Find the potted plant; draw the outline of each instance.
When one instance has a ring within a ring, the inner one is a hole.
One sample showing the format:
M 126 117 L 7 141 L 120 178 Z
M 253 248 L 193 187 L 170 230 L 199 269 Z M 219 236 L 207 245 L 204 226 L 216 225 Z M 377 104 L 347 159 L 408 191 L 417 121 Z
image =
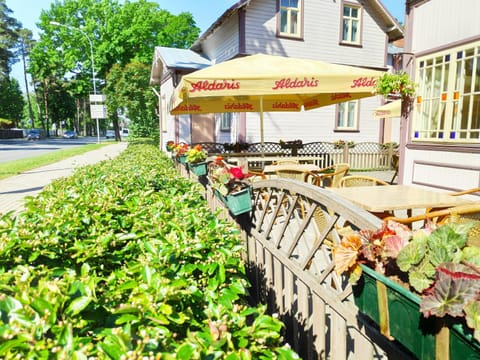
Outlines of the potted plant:
M 176 158 L 180 163 L 185 164 L 186 162 L 186 154 L 190 147 L 188 144 L 184 143 L 178 143 L 180 144 L 176 144 L 174 150 L 176 157 Z
M 381 95 L 386 98 L 401 99 L 402 101 L 402 106 L 401 113 L 403 117 L 407 117 L 413 103 L 414 96 L 416 89 L 416 84 L 409 78 L 408 74 L 403 71 L 397 72 L 387 72 L 382 75 L 377 82 L 376 90 L 377 94 Z
M 280 143 L 281 148 L 286 149 L 291 149 L 293 157 L 294 156 L 296 156 L 298 152 L 298 148 L 299 149 L 303 148 L 303 144 L 302 140 L 298 139 L 297 140 L 289 141 L 287 141 L 279 140 L 279 145 Z
M 201 145 L 198 144 L 191 148 L 186 152 L 186 162 L 188 163 L 188 167 L 195 175 L 199 176 L 203 176 L 207 174 L 207 161 L 206 163 L 207 156 L 207 152 L 203 149 Z
M 247 151 L 250 145 L 248 144 L 250 143 L 237 142 L 235 143 L 224 143 L 223 146 L 225 150 L 226 151 L 230 151 L 237 152 Z
M 354 141 L 337 140 L 333 142 L 335 150 L 336 149 L 343 149 L 346 145 L 348 148 L 352 148 L 356 146 L 355 145 Z
M 435 359 L 436 354 L 445 353 L 452 358 L 469 358 L 480 351 L 480 249 L 475 246 L 470 246 L 467 241 L 470 224 L 447 224 L 438 227 L 432 224 L 413 232 L 405 226 L 388 220 L 380 230 L 353 232 L 344 237 L 333 250 L 336 273 L 347 274 L 354 285 L 354 298 L 359 310 L 377 323 L 382 333 L 390 339 L 396 339 L 420 359 Z
M 232 214 L 236 216 L 251 211 L 252 207 L 251 194 L 252 196 L 251 186 L 248 180 L 250 176 L 243 171 L 241 167 L 233 167 L 226 163 L 222 157 L 217 157 L 209 166 L 208 176 L 210 184 L 216 195 L 229 209 Z

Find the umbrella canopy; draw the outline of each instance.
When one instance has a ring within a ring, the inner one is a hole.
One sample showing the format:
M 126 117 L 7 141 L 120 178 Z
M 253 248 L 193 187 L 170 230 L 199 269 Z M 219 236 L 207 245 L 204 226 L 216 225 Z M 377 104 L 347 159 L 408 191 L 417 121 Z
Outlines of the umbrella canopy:
M 349 66 L 332 64 L 315 60 L 303 59 L 261 54 L 257 54 L 227 61 L 184 75 L 173 93 L 170 104 L 170 114 L 191 114 L 237 112 L 260 112 L 261 141 L 263 142 L 263 112 L 280 111 L 295 111 L 308 110 L 337 103 L 358 99 L 375 95 L 375 87 L 378 79 L 384 72 Z
M 401 99 L 399 99 L 383 105 L 377 108 L 374 112 L 374 117 L 377 119 L 385 118 L 400 117 L 401 115 Z

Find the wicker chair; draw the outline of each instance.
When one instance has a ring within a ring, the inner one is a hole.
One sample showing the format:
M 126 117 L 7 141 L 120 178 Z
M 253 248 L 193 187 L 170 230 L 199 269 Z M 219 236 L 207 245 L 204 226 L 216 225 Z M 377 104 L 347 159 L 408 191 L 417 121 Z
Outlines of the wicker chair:
M 299 161 L 294 159 L 283 159 L 279 160 L 274 163 L 275 165 L 292 164 L 299 164 Z
M 380 179 L 368 176 L 362 175 L 349 175 L 341 178 L 339 183 L 339 187 L 348 187 L 369 186 L 389 186 L 390 184 Z M 383 212 L 371 212 L 376 216 L 382 219 L 389 217 L 394 216 L 394 211 L 385 211 Z
M 295 167 L 289 168 L 286 167 L 275 171 L 277 172 L 276 173 L 277 177 L 282 178 L 294 179 L 295 180 L 304 181 L 305 175 L 304 171 L 297 169 L 293 168 Z
M 474 224 L 469 233 L 468 241 L 472 245 L 480 246 L 480 202 L 472 204 L 461 205 L 445 209 L 430 212 L 405 218 L 391 217 L 386 218 L 383 220 L 391 220 L 411 226 L 412 228 L 415 223 L 419 222 L 423 225 L 426 221 L 430 221 L 440 225 L 450 222 L 463 223 L 468 223 L 472 222 Z
M 367 186 L 380 186 L 391 185 L 386 182 L 380 179 L 364 175 L 348 175 L 350 176 L 345 176 L 339 180 L 339 187 L 346 187 Z
M 467 189 L 465 190 L 448 193 L 448 195 L 453 196 L 472 195 L 477 193 L 480 194 L 480 187 L 476 187 L 476 188 Z M 427 214 L 429 212 L 440 210 L 443 210 L 440 208 L 430 208 L 426 209 Z
M 322 187 L 339 187 L 340 180 L 346 175 L 350 167 L 349 163 L 338 163 L 314 172 L 305 172 L 304 179 L 307 182 Z

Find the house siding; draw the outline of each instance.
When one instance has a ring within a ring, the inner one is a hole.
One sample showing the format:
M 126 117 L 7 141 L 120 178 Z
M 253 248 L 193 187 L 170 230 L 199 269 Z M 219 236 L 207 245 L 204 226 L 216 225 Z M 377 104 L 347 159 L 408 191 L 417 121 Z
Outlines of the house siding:
M 401 136 L 407 136 L 407 147 L 402 155 L 404 160 L 400 170 L 400 182 L 407 184 L 412 184 L 435 188 L 441 190 L 457 191 L 480 186 L 480 146 L 463 144 L 448 145 L 431 143 L 412 143 L 410 134 L 413 115 L 410 116 L 408 133 Z M 449 49 L 476 37 L 478 39 L 480 32 L 480 23 L 478 19 L 480 12 L 480 0 L 460 0 L 456 1 L 444 0 L 431 0 L 413 7 L 407 17 L 407 25 L 410 29 L 407 34 L 405 51 L 418 55 L 432 53 L 441 49 Z M 411 61 L 408 71 L 413 74 L 415 61 Z
M 341 19 L 341 2 L 323 2 L 306 0 L 304 7 L 304 34 L 303 39 L 295 39 L 276 37 L 277 19 L 273 15 L 276 10 L 276 1 L 264 2 L 252 2 L 246 12 L 246 52 L 251 54 L 256 53 L 265 53 L 292 57 L 309 58 L 330 62 L 351 65 L 382 68 L 386 66 L 385 57 L 386 35 L 367 11 L 363 11 L 362 26 L 362 47 L 339 45 L 339 38 Z
M 431 0 L 415 8 L 412 18 L 412 26 L 414 29 L 412 36 L 411 51 L 415 53 L 422 52 L 441 47 L 459 40 L 477 36 L 477 38 L 480 34 L 480 1 L 476 0 Z
M 202 51 L 205 56 L 216 63 L 219 63 L 230 59 L 236 56 L 239 52 L 239 23 L 238 16 L 234 15 L 224 22 L 221 27 L 217 28 L 206 41 L 202 43 Z

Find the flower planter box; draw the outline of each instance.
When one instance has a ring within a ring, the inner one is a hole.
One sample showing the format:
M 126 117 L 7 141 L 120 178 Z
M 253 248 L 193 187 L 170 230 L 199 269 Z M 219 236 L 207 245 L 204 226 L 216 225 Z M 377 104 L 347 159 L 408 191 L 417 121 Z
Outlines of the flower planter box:
M 441 327 L 441 321 L 435 317 L 425 318 L 420 312 L 420 297 L 416 295 L 384 276 L 367 267 L 362 265 L 362 278 L 353 289 L 355 303 L 361 312 L 378 324 L 382 334 L 391 340 L 395 339 L 418 358 L 424 360 L 433 359 L 480 359 L 480 345 L 471 335 L 464 332 L 462 327 L 458 324 L 451 327 Z
M 207 174 L 207 162 L 199 162 L 197 163 L 189 163 L 189 170 L 193 172 L 195 175 L 199 176 L 203 176 Z
M 178 155 L 177 158 L 179 162 L 179 163 L 184 164 L 186 163 L 186 155 Z
M 235 216 L 249 212 L 252 210 L 251 188 L 249 187 L 239 191 L 223 196 L 218 190 L 214 190 L 214 194 L 227 206 L 231 213 Z

